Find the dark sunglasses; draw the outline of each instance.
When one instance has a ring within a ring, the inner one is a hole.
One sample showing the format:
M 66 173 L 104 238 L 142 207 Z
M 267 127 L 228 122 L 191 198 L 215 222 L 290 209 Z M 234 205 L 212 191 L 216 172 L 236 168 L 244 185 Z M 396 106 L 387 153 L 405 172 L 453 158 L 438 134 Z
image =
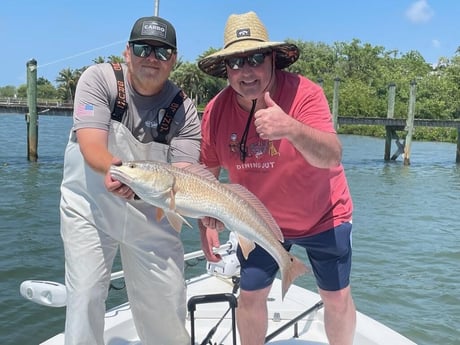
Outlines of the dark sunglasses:
M 150 56 L 153 51 L 157 60 L 164 61 L 169 61 L 174 51 L 173 49 L 168 47 L 162 46 L 153 46 L 148 44 L 142 43 L 136 44 L 138 43 L 131 43 L 134 55 L 141 58 L 146 58 Z
M 250 67 L 256 67 L 264 63 L 265 58 L 269 53 L 270 52 L 265 52 L 263 53 L 256 53 L 252 55 L 243 57 L 232 57 L 225 60 L 226 63 L 229 68 L 233 70 L 237 70 L 243 67 L 246 61 Z

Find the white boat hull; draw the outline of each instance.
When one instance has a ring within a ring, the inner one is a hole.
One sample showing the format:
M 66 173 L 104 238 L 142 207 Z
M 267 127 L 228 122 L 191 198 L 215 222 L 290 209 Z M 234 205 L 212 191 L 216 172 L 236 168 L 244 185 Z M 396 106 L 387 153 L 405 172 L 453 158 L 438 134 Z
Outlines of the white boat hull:
M 318 294 L 295 285 L 291 286 L 284 300 L 281 302 L 281 281 L 276 279 L 268 299 L 268 335 L 273 332 L 319 302 L 320 298 Z M 233 345 L 232 328 L 232 319 L 230 311 L 221 322 L 224 313 L 229 309 L 229 303 L 225 302 L 197 304 L 194 314 L 194 326 L 195 344 L 201 344 L 213 327 L 220 323 L 212 337 L 212 344 Z M 317 345 L 328 344 L 324 329 L 323 309 L 319 308 L 301 319 L 297 325 L 297 334 L 295 338 L 295 328 L 291 327 L 285 330 L 268 342 L 268 344 L 287 345 Z M 112 345 L 128 345 L 140 344 L 132 319 L 129 303 L 125 303 L 107 312 L 105 319 L 105 343 Z M 357 326 L 354 345 L 414 345 L 415 343 L 382 324 L 358 312 L 357 317 Z M 232 293 L 233 286 L 231 278 L 227 278 L 215 275 L 206 274 L 188 281 L 187 288 L 188 300 L 191 296 L 224 293 Z M 64 345 L 64 334 L 59 334 L 41 344 L 45 345 Z M 190 313 L 187 320 L 187 329 L 191 331 Z M 239 344 L 238 335 L 235 344 Z

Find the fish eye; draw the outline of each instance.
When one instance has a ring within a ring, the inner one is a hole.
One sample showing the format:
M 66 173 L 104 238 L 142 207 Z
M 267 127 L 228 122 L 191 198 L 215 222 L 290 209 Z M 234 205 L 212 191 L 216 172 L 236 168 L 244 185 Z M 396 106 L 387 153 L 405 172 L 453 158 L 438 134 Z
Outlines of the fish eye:
M 130 168 L 135 168 L 135 164 L 133 163 L 131 163 L 127 166 Z

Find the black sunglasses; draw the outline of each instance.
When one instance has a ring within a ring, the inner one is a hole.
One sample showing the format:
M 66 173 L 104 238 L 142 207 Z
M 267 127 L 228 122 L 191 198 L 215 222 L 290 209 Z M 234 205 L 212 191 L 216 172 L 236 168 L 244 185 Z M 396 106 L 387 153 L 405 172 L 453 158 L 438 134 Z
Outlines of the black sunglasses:
M 250 67 L 256 67 L 264 63 L 265 58 L 269 53 L 270 52 L 265 52 L 263 53 L 256 53 L 252 55 L 243 57 L 235 57 L 227 58 L 225 61 L 229 68 L 233 70 L 237 70 L 243 67 L 246 61 Z
M 171 57 L 174 52 L 174 49 L 164 46 L 154 46 L 144 43 L 131 43 L 134 55 L 141 58 L 146 58 L 150 56 L 153 51 L 157 60 L 164 61 L 168 61 Z

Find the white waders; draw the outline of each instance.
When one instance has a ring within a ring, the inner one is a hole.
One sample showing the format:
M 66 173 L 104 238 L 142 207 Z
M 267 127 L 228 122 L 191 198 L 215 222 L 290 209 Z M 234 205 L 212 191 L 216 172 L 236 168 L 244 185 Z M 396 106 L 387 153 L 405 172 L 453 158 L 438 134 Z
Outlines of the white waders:
M 190 344 L 190 339 L 185 327 L 186 305 L 185 285 L 183 276 L 184 262 L 184 251 L 179 234 L 163 219 L 159 224 L 155 218 L 155 208 L 141 201 L 128 201 L 107 191 L 104 185 L 104 176 L 95 172 L 85 163 L 73 132 L 66 147 L 63 182 L 61 188 L 61 231 L 65 252 L 65 278 L 67 290 L 67 306 L 65 336 L 65 345 L 104 345 L 103 338 L 105 303 L 108 292 L 113 261 L 119 246 L 121 256 L 128 296 L 137 332 L 143 345 L 183 345 Z M 166 161 L 169 146 L 155 142 L 146 144 L 139 143 L 121 123 L 112 121 L 109 137 L 109 151 L 123 161 L 144 159 Z

